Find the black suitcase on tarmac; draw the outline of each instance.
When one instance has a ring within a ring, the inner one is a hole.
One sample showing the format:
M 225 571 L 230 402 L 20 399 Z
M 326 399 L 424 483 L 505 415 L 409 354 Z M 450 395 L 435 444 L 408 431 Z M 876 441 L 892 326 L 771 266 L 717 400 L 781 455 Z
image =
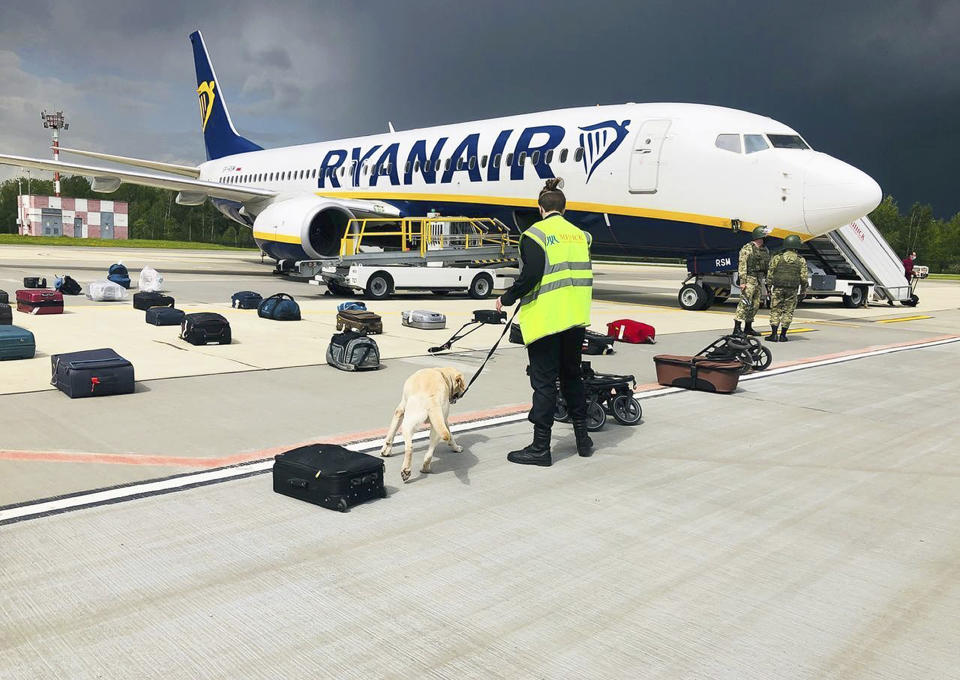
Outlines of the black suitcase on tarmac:
M 273 471 L 273 491 L 327 508 L 345 512 L 351 506 L 376 498 L 386 497 L 384 482 L 384 463 L 380 457 L 351 451 L 338 445 L 321 443 L 299 447 L 276 456 Z
M 133 295 L 133 305 L 136 309 L 145 311 L 152 307 L 173 307 L 175 303 L 174 298 L 158 292 L 138 292 Z
M 153 307 L 145 311 L 145 322 L 157 326 L 174 326 L 181 325 L 185 317 L 185 313 L 181 310 L 170 307 Z
M 9 303 L 9 294 L 4 290 L 0 290 L 0 303 Z
M 70 353 L 51 355 L 52 376 L 51 384 L 72 398 L 102 396 L 133 393 L 135 389 L 134 366 L 110 348 L 104 348 Z
M 24 277 L 23 282 L 25 288 L 37 289 L 46 288 L 47 286 L 45 277 Z
M 181 326 L 180 338 L 194 345 L 205 345 L 210 343 L 225 344 L 231 344 L 232 338 L 229 322 L 221 315 L 216 313 L 193 313 L 185 316 Z
M 12 325 L 12 310 L 10 305 L 5 303 L 0 302 L 0 325 Z

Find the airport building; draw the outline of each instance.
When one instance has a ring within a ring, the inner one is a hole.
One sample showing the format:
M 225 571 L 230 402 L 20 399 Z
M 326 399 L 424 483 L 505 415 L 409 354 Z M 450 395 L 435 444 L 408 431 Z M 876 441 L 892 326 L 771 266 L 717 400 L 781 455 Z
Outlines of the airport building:
M 128 202 L 93 199 L 85 199 L 36 195 L 21 195 L 19 210 L 20 223 L 19 230 L 20 235 L 43 236 L 64 236 L 80 238 L 128 239 Z

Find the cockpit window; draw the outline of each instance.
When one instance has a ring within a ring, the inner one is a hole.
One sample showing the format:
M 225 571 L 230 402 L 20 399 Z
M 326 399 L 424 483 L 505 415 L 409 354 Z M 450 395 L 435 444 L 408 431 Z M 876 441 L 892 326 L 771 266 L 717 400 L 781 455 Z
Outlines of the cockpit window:
M 762 135 L 758 134 L 745 134 L 744 137 L 745 150 L 747 154 L 758 152 L 769 148 L 768 144 Z
M 717 148 L 722 149 L 736 153 L 741 153 L 740 134 L 721 134 L 717 136 L 715 144 Z
M 810 148 L 802 138 L 798 135 L 772 134 L 767 135 L 773 148 L 794 149 L 806 150 Z

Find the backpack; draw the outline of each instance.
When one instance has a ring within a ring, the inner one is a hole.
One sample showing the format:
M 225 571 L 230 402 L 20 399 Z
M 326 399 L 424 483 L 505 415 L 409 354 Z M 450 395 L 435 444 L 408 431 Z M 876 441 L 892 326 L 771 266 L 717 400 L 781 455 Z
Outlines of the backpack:
M 121 263 L 115 263 L 109 267 L 107 279 L 124 287 L 124 288 L 129 289 L 131 283 L 127 268 Z
M 233 294 L 231 298 L 232 307 L 240 309 L 254 309 L 258 308 L 263 299 L 259 293 L 252 291 L 240 291 Z
M 375 341 L 363 334 L 348 330 L 333 335 L 327 349 L 326 360 L 329 365 L 345 371 L 371 370 L 380 368 L 380 356 L 378 347 Z
M 629 319 L 620 319 L 607 324 L 607 335 L 614 337 L 618 341 L 636 344 L 647 343 L 651 344 L 655 343 L 655 329 L 650 325 Z
M 356 301 L 349 301 L 338 304 L 337 311 L 367 311 L 365 303 Z
M 61 277 L 57 276 L 55 283 L 55 289 L 66 295 L 78 295 L 82 292 L 82 288 L 78 282 L 68 275 L 64 275 Z
M 301 315 L 299 306 L 291 295 L 284 293 L 278 293 L 264 299 L 258 306 L 258 316 L 262 318 L 277 320 L 301 320 Z

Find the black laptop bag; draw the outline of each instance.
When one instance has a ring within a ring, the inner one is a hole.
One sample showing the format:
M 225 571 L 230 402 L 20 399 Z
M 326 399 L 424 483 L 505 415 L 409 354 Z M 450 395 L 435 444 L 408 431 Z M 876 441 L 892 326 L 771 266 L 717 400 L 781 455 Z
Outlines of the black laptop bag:
M 145 311 L 145 322 L 157 326 L 172 326 L 181 325 L 185 317 L 185 313 L 181 310 L 170 307 L 153 307 Z
M 381 457 L 351 451 L 338 445 L 321 443 L 299 447 L 276 456 L 273 471 L 273 491 L 327 508 L 345 512 L 349 507 L 371 499 L 385 497 L 384 476 L 384 464 Z
M 175 301 L 173 297 L 157 292 L 138 292 L 133 295 L 133 304 L 134 308 L 145 311 L 152 307 L 174 307 Z
M 52 378 L 50 383 L 72 398 L 99 396 L 133 393 L 135 388 L 134 367 L 130 362 L 109 348 L 104 348 L 70 353 L 51 355 Z
M 215 313 L 193 313 L 185 316 L 181 326 L 180 338 L 194 345 L 204 345 L 212 343 L 222 344 L 231 344 L 231 329 L 229 323 L 222 315 Z

